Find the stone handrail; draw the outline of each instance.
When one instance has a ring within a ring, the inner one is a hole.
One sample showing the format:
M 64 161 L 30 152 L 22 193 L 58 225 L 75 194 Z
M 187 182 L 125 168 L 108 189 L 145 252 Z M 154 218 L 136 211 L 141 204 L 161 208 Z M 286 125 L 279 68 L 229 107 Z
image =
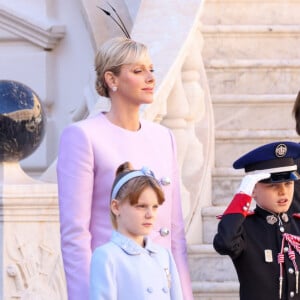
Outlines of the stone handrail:
M 211 172 L 214 155 L 214 125 L 211 100 L 201 54 L 203 42 L 199 21 L 202 7 L 201 1 L 190 0 L 182 2 L 152 0 L 150 6 L 149 1 L 142 1 L 132 31 L 132 37 L 148 45 L 154 64 L 158 69 L 155 73 L 157 80 L 157 90 L 154 103 L 143 111 L 145 118 L 160 122 L 172 130 L 176 139 L 178 151 L 178 157 L 181 176 L 181 185 L 184 216 L 185 218 L 187 239 L 189 244 L 201 243 L 202 239 L 201 220 L 201 207 L 210 205 L 211 199 Z

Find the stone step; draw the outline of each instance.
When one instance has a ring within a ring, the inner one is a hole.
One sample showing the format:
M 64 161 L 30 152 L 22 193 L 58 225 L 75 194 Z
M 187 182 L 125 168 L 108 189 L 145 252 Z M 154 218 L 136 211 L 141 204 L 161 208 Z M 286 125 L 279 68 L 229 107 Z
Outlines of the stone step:
M 215 207 L 223 207 L 221 208 L 227 207 L 237 190 L 240 184 L 242 179 L 245 175 L 244 170 L 236 170 L 232 168 L 215 168 L 213 173 L 212 194 L 212 205 Z M 254 209 L 255 202 L 252 203 Z
M 204 44 L 202 53 L 206 63 L 213 59 L 231 58 L 238 59 L 262 59 L 267 57 L 269 59 L 283 59 L 287 58 L 300 59 L 300 52 L 298 48 L 300 40 L 300 25 L 212 25 L 208 26 L 206 25 L 201 27 L 201 32 L 203 33 L 204 41 Z
M 237 189 L 245 173 L 241 170 L 236 170 L 232 168 L 214 168 L 212 176 L 212 206 L 227 206 L 231 200 Z
M 243 129 L 256 130 L 263 128 L 266 130 L 275 130 L 294 129 L 295 123 L 292 113 L 294 103 L 296 98 L 296 94 L 259 95 L 255 94 L 238 95 L 234 94 L 211 94 L 214 109 L 215 125 L 216 130 L 222 129 L 231 130 Z
M 206 281 L 202 282 L 193 282 L 192 285 L 194 293 L 194 300 L 227 300 L 225 299 L 232 300 L 239 300 L 239 283 L 237 282 L 224 281 L 222 282 L 215 282 Z
M 299 89 L 300 67 L 300 52 L 297 47 L 300 40 L 299 14 L 300 8 L 300 0 L 266 0 L 259 1 L 249 0 L 208 0 L 203 2 L 203 9 L 201 19 L 201 30 L 204 40 L 202 53 L 209 85 L 213 106 L 215 122 L 215 161 L 212 176 L 212 206 L 202 208 L 202 231 L 203 245 L 189 245 L 189 262 L 192 276 L 195 299 L 208 300 L 239 299 L 238 292 L 239 285 L 233 265 L 229 257 L 217 254 L 212 245 L 213 238 L 217 231 L 217 227 L 219 220 L 215 217 L 222 214 L 231 200 L 244 174 L 243 170 L 234 170 L 231 165 L 237 158 L 252 149 L 266 143 L 281 140 L 291 140 L 299 143 L 300 139 L 295 130 L 295 124 L 292 114 L 293 105 Z M 252 201 L 253 209 L 256 201 Z
M 202 244 L 200 245 L 189 245 L 188 250 L 189 265 L 190 269 L 191 277 L 192 281 L 199 281 L 203 282 L 209 278 L 209 281 L 216 282 L 223 282 L 226 277 L 226 281 L 237 281 L 237 276 L 233 264 L 231 260 L 228 256 L 219 255 L 213 248 L 212 244 Z
M 234 161 L 242 155 L 255 148 L 267 143 L 278 141 L 290 141 L 299 142 L 299 137 L 294 130 L 249 130 L 246 129 L 242 130 L 220 130 L 216 131 L 215 136 L 215 168 L 231 168 Z
M 220 0 L 208 0 L 204 1 L 203 12 L 201 18 L 202 23 L 207 24 L 246 24 L 284 24 L 288 25 L 299 24 L 300 1 L 298 0 L 289 1 L 285 0 L 260 1 L 226 0 L 218 1 Z
M 222 215 L 225 210 L 228 206 L 210 206 L 212 207 L 208 207 L 202 208 L 202 213 L 203 231 L 202 236 L 203 234 L 203 243 L 206 244 L 212 244 L 213 240 L 214 237 L 217 231 L 217 227 L 220 220 L 216 217 Z M 255 205 L 255 201 L 253 200 L 251 204 L 251 209 L 254 209 Z M 221 270 L 223 270 L 221 266 L 219 272 L 222 273 Z M 224 277 L 222 278 L 226 278 L 228 277 Z M 227 264 L 226 267 L 227 269 Z
M 203 233 L 202 232 L 203 239 L 203 243 L 206 244 L 212 244 L 213 240 L 214 237 L 217 231 L 217 226 L 220 220 L 216 217 L 219 216 L 225 211 L 226 207 L 227 206 L 210 206 L 212 207 L 208 207 L 202 208 L 202 219 L 203 225 L 202 223 Z
M 255 60 L 221 59 L 219 60 L 211 60 L 205 65 L 209 86 L 213 94 L 291 94 L 289 93 L 296 94 L 299 90 L 300 64 L 300 60 Z

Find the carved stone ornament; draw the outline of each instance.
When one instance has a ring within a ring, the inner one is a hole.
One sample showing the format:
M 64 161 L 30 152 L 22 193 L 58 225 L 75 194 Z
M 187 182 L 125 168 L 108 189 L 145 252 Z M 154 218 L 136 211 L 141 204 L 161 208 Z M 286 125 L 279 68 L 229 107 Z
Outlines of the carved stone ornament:
M 64 299 L 64 279 L 61 266 L 60 256 L 53 248 L 41 242 L 36 246 L 29 242 L 19 242 L 19 238 L 16 238 L 15 249 L 7 254 L 11 257 L 14 256 L 14 257 L 6 268 L 7 275 L 14 283 L 15 288 L 10 291 L 7 299 L 36 300 L 43 300 Z M 15 256 L 17 252 L 19 256 Z

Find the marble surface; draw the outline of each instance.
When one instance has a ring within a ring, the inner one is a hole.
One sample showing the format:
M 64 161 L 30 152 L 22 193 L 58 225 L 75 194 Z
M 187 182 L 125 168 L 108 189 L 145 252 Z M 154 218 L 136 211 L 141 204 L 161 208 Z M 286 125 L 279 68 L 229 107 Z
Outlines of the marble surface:
M 46 123 L 46 119 L 42 105 L 42 104 L 37 94 L 29 87 L 17 81 L 5 80 L 0 80 L 0 162 L 4 162 L 19 161 L 31 155 L 39 146 L 44 136 Z

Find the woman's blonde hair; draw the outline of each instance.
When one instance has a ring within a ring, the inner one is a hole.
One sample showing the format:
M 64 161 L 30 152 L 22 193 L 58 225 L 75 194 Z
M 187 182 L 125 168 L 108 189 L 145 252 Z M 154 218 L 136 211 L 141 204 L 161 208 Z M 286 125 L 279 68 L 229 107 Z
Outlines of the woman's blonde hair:
M 117 200 L 121 203 L 125 201 L 129 201 L 130 205 L 134 205 L 138 203 L 139 198 L 143 191 L 148 187 L 152 188 L 157 196 L 159 205 L 163 204 L 165 200 L 164 194 L 162 189 L 159 183 L 156 178 L 152 176 L 145 175 L 143 176 L 134 177 L 121 186 L 116 195 L 115 200 Z M 113 192 L 114 188 L 123 177 L 131 172 L 135 171 L 132 166 L 130 162 L 125 162 L 119 166 L 116 172 L 116 176 L 112 188 Z M 110 214 L 113 227 L 117 230 L 117 223 L 115 214 L 110 209 Z
M 123 37 L 116 37 L 118 38 L 113 38 L 107 41 L 99 48 L 98 52 L 95 57 L 95 62 L 96 80 L 95 85 L 97 93 L 102 96 L 109 97 L 109 91 L 104 76 L 107 71 L 113 72 L 116 76 L 119 75 L 122 65 L 126 64 L 130 64 L 138 62 L 143 56 L 148 55 L 148 51 L 147 47 L 143 44 L 135 41 L 131 39 Z

